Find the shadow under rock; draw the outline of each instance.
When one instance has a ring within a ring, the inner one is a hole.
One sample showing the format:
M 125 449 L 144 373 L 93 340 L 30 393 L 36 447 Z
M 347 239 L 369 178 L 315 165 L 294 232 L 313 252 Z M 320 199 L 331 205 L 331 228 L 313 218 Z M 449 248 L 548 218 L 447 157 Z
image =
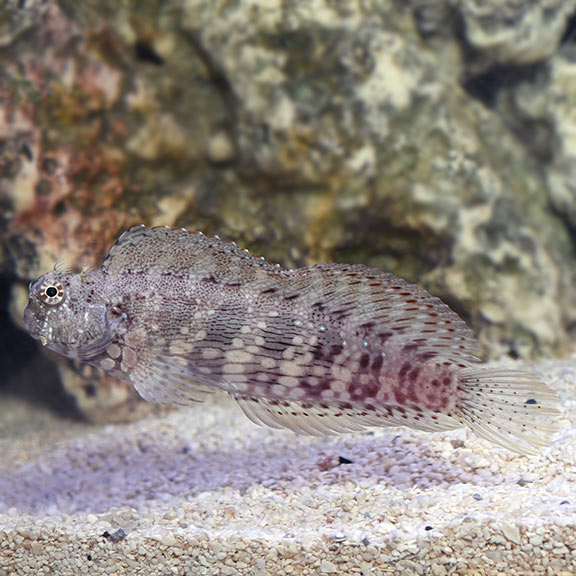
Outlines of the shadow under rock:
M 5 276 L 0 275 L 0 392 L 19 397 L 33 404 L 40 406 L 45 406 L 57 415 L 76 419 L 80 418 L 80 414 L 73 399 L 62 388 L 56 366 L 43 354 L 39 344 L 13 322 L 8 311 L 11 291 L 11 284 Z
M 93 441 L 88 438 L 63 444 L 13 473 L 0 472 L 0 512 L 13 508 L 24 513 L 104 513 L 112 507 L 130 507 L 140 510 L 158 506 L 161 501 L 166 507 L 177 504 L 202 492 L 217 492 L 226 488 L 243 492 L 256 485 L 290 491 L 305 485 L 314 487 L 369 479 L 392 490 L 407 490 L 413 487 L 449 486 L 461 482 L 497 485 L 505 481 L 501 475 L 494 475 L 488 479 L 432 453 L 428 444 L 414 437 L 398 446 L 392 433 L 388 436 L 363 436 L 305 440 L 266 435 L 237 449 L 204 451 L 196 455 L 188 443 L 178 439 L 136 439 L 133 444 L 115 442 L 113 429 L 106 438 Z M 357 457 L 357 463 L 337 465 L 341 454 L 352 460 Z M 327 460 L 335 463 L 333 467 L 326 467 Z

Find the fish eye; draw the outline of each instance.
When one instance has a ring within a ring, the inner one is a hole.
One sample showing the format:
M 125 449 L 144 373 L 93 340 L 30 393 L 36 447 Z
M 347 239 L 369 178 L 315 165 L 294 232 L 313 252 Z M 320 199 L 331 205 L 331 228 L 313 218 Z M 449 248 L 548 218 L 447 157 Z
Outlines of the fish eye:
M 45 284 L 40 287 L 40 297 L 46 304 L 53 305 L 59 304 L 62 300 L 64 296 L 64 290 L 62 284 L 57 282 L 55 283 Z

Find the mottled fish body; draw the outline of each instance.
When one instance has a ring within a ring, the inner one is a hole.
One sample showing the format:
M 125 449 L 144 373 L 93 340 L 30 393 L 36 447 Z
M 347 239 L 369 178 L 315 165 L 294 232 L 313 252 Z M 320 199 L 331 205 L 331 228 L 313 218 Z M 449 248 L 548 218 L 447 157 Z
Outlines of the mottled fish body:
M 357 430 L 370 426 L 402 425 L 431 432 L 467 426 L 485 438 L 518 452 L 531 453 L 546 445 L 555 429 L 556 395 L 531 372 L 488 369 L 479 364 L 475 340 L 463 321 L 446 305 L 422 289 L 386 273 L 360 265 L 322 264 L 294 270 L 273 266 L 230 243 L 181 229 L 137 227 L 122 234 L 99 269 L 75 274 L 56 269 L 33 282 L 24 319 L 26 329 L 48 347 L 71 358 L 80 359 L 117 376 L 129 378 L 144 399 L 161 403 L 185 403 L 201 400 L 218 387 L 234 397 L 251 420 L 277 428 L 286 427 L 300 433 L 319 435 Z

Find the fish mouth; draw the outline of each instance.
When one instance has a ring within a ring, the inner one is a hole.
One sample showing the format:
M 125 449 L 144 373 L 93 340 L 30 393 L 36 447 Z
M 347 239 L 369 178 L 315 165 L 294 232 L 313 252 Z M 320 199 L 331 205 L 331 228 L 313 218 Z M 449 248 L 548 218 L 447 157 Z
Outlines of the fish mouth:
M 29 306 L 25 309 L 23 321 L 24 327 L 31 337 L 40 341 L 43 346 L 47 346 L 49 342 L 48 338 L 46 336 L 46 323 L 38 320 Z
M 49 342 L 49 341 L 46 337 L 42 331 L 27 329 L 28 332 L 32 338 L 41 342 L 42 346 L 47 346 Z

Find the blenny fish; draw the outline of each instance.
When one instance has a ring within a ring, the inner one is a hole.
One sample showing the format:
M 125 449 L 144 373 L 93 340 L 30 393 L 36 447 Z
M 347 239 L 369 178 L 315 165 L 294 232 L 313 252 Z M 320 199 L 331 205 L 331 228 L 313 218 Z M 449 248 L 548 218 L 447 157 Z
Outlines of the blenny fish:
M 557 396 L 537 376 L 527 371 L 486 368 L 480 364 L 475 339 L 463 320 L 439 299 L 391 274 L 361 265 L 321 264 L 290 270 L 272 265 L 229 242 L 182 229 L 135 226 L 121 235 L 100 268 L 75 274 L 58 267 L 31 284 L 23 322 L 28 332 L 53 351 L 94 365 L 115 376 L 128 378 L 146 400 L 164 404 L 200 401 L 219 387 L 235 398 L 247 416 L 256 423 L 313 435 L 351 432 L 374 426 L 404 426 L 430 432 L 467 426 L 481 437 L 519 453 L 534 453 L 548 444 L 555 427 Z

